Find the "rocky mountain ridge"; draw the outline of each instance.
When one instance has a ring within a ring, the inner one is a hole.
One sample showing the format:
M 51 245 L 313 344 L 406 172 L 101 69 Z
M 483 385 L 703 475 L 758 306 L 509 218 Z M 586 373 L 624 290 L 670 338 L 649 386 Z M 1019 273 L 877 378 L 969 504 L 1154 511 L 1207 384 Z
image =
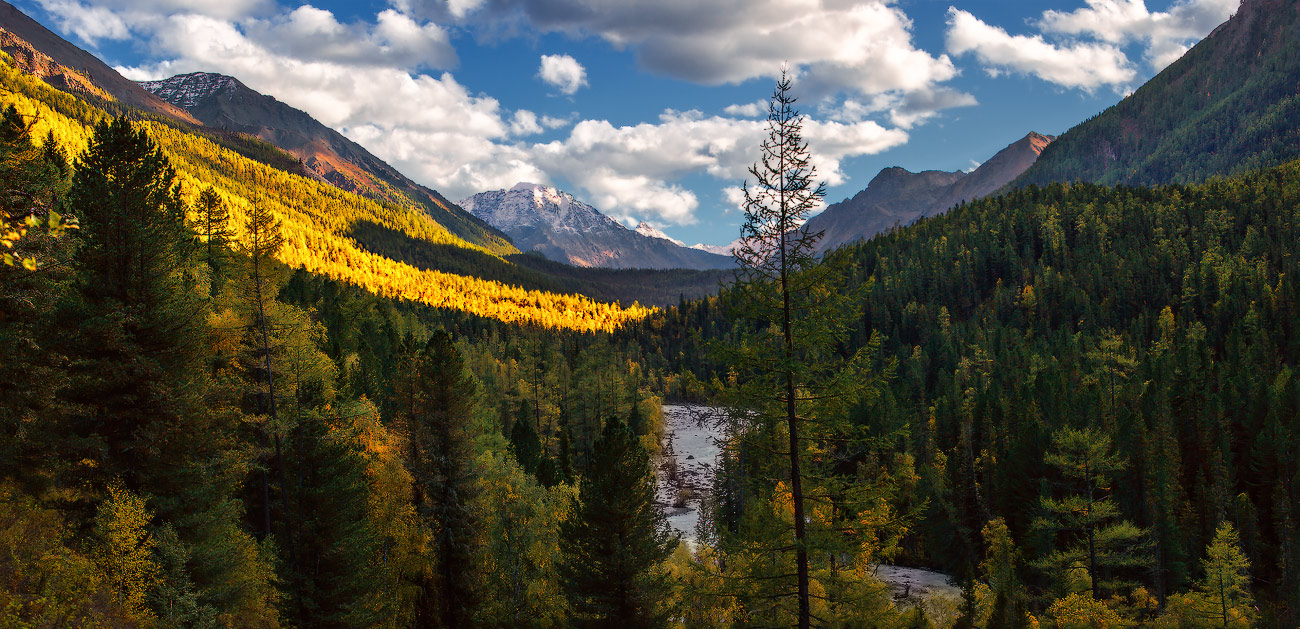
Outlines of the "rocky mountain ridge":
M 477 217 L 508 234 L 521 250 L 538 252 L 550 259 L 583 267 L 665 269 L 718 269 L 732 266 L 729 258 L 681 246 L 644 222 L 637 230 L 631 230 L 570 194 L 549 186 L 522 182 L 509 189 L 483 192 L 462 200 L 459 204 Z
M 1002 150 L 970 172 L 950 172 L 931 170 L 914 173 L 897 166 L 884 169 L 873 178 L 867 187 L 850 198 L 831 205 L 808 221 L 804 229 L 824 232 L 816 252 L 822 253 L 856 241 L 866 239 L 895 227 L 907 225 L 921 217 L 941 213 L 958 204 L 992 194 L 1008 184 L 1026 170 L 1053 140 L 1052 136 L 1032 132 Z
M 1243 0 L 1235 14 L 1177 60 L 1118 103 L 1063 133 L 1013 185 L 1084 181 L 1108 185 L 1151 185 L 1198 182 L 1207 178 L 1269 168 L 1300 157 L 1300 62 L 1300 2 L 1289 0 Z
M 355 142 L 321 123 L 305 112 L 249 88 L 236 78 L 215 73 L 195 72 L 160 80 L 139 82 L 142 88 L 171 104 L 184 109 L 207 126 L 255 136 L 298 157 L 309 172 L 340 188 L 382 200 L 399 201 L 401 195 L 422 206 L 434 220 L 465 240 L 499 252 L 510 253 L 514 249 L 502 234 L 458 207 L 434 190 L 414 182 Z
M 0 0 L 0 49 L 9 54 L 20 68 L 58 89 L 105 102 L 117 101 L 131 107 L 194 124 L 200 123 L 185 110 L 160 99 L 124 77 L 93 55 L 69 43 L 8 3 Z

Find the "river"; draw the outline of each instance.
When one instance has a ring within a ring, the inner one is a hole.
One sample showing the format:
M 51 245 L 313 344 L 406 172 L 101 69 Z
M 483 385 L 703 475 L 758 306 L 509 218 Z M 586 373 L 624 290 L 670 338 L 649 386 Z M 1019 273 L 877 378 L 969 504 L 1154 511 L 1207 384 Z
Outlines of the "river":
M 657 481 L 656 499 L 672 528 L 690 547 L 696 543 L 701 501 L 710 492 L 720 450 L 719 443 L 722 434 L 718 419 L 723 411 L 713 407 L 694 405 L 665 404 L 662 408 L 664 417 L 664 433 L 660 457 L 656 463 Z M 878 565 L 874 568 L 876 577 L 889 586 L 898 602 L 905 604 L 940 598 L 959 601 L 962 590 L 952 584 L 949 575 L 923 569 L 901 566 Z

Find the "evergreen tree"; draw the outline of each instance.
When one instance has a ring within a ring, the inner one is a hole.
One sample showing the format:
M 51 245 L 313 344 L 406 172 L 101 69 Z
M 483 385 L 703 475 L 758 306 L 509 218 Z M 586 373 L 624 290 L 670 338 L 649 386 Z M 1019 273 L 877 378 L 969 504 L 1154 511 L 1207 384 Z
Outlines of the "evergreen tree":
M 983 535 L 986 549 L 982 572 L 993 597 L 990 613 L 989 626 L 1012 628 L 1028 626 L 1028 620 L 1023 589 L 1017 574 L 1017 565 L 1020 553 L 1016 548 L 1004 520 L 996 518 L 983 528 Z
M 510 447 L 520 467 L 529 474 L 538 474 L 542 454 L 541 447 L 537 432 L 533 427 L 534 417 L 527 400 L 521 403 L 520 410 L 514 422 L 510 436 Z
M 195 230 L 203 240 L 202 260 L 208 268 L 211 285 L 211 295 L 215 296 L 219 293 L 224 280 L 234 234 L 229 225 L 230 217 L 228 208 L 224 199 L 212 186 L 208 186 L 200 194 L 194 207 L 195 219 Z
M 1103 583 L 1102 574 L 1145 567 L 1148 563 L 1145 551 L 1146 532 L 1119 518 L 1118 506 L 1107 494 L 1114 474 L 1123 468 L 1124 463 L 1112 450 L 1110 439 L 1097 428 L 1074 429 L 1067 427 L 1057 432 L 1053 439 L 1053 448 L 1045 459 L 1061 473 L 1068 492 L 1061 500 L 1045 496 L 1039 504 L 1045 515 L 1034 522 L 1039 531 L 1067 534 L 1069 545 L 1041 560 L 1037 565 L 1064 577 L 1081 568 L 1087 571 L 1092 598 L 1102 600 L 1103 588 L 1113 590 L 1122 582 Z
M 841 267 L 819 261 L 813 253 L 822 234 L 802 229 L 805 219 L 823 202 L 825 183 L 815 183 L 816 172 L 802 134 L 803 117 L 795 108 L 791 79 L 783 72 L 769 101 L 768 136 L 761 145 L 761 159 L 748 170 L 755 183 L 745 182 L 745 218 L 735 256 L 740 266 L 733 301 L 738 337 L 718 346 L 715 359 L 735 375 L 727 392 L 732 426 L 728 430 L 737 447 L 754 452 L 734 470 L 751 486 L 739 490 L 771 504 L 764 511 L 781 515 L 790 543 L 774 542 L 773 532 L 755 522 L 749 529 L 762 538 L 734 541 L 743 552 L 783 556 L 782 565 L 769 565 L 768 574 L 743 577 L 765 581 L 761 588 L 775 587 L 775 596 L 794 596 L 798 627 L 809 627 L 812 617 L 810 552 L 822 557 L 850 556 L 852 562 L 872 562 L 876 541 L 888 536 L 874 530 L 876 523 L 898 522 L 879 512 L 863 518 L 862 513 L 889 504 L 876 500 L 889 491 L 877 481 L 888 476 L 867 470 L 866 458 L 843 447 L 852 440 L 847 410 L 853 403 L 869 397 L 877 382 L 865 369 L 876 343 L 847 352 L 840 351 L 856 316 L 855 291 L 845 291 Z M 833 579 L 839 573 L 832 560 L 826 574 Z M 723 550 L 734 540 L 722 536 Z
M 1223 522 L 1217 529 L 1214 539 L 1207 548 L 1203 566 L 1205 575 L 1196 588 L 1200 601 L 1197 607 L 1201 615 L 1209 620 L 1212 626 L 1226 627 L 1237 626 L 1245 627 L 1251 625 L 1255 616 L 1253 596 L 1250 588 L 1249 563 L 1240 548 L 1237 531 L 1229 522 Z
M 670 590 L 668 575 L 663 566 L 678 542 L 670 533 L 666 520 L 655 503 L 654 486 L 648 455 L 640 441 L 620 418 L 607 419 L 600 437 L 595 443 L 590 473 L 582 480 L 577 498 L 560 529 L 562 560 L 560 574 L 577 626 L 615 628 L 665 627 L 670 611 L 666 604 Z
M 89 482 L 102 490 L 112 478 L 122 477 L 128 489 L 165 496 L 155 505 L 161 516 L 195 507 L 181 498 L 205 483 L 185 473 L 219 458 L 214 451 L 223 434 L 201 407 L 200 395 L 206 386 L 201 369 L 204 316 L 192 267 L 196 241 L 184 222 L 185 209 L 172 167 L 150 138 L 123 118 L 99 123 L 87 149 L 76 163 L 67 203 L 80 214 L 82 247 L 77 258 L 75 292 L 60 314 L 72 330 L 67 343 L 73 363 L 73 379 L 66 391 L 72 409 L 64 430 L 70 450 L 63 453 L 64 460 L 84 462 L 69 470 L 71 483 Z
M 408 392 L 403 421 L 409 451 L 408 458 L 414 485 L 414 502 L 417 512 L 433 539 L 433 568 L 423 579 L 421 597 L 416 617 L 417 626 L 461 627 L 470 623 L 477 607 L 475 554 L 478 543 L 478 522 L 472 506 L 476 495 L 472 425 L 472 401 L 475 385 L 466 373 L 463 358 L 447 333 L 438 330 L 408 364 L 413 370 L 400 375 L 406 382 L 399 385 L 399 390 Z
M 55 393 L 66 374 L 55 341 L 60 333 L 49 315 L 49 305 L 58 302 L 68 280 L 67 262 L 72 254 L 71 238 L 54 238 L 53 230 L 40 230 L 32 226 L 63 221 L 56 206 L 68 187 L 66 159 L 50 137 L 39 150 L 31 141 L 29 126 L 11 105 L 0 115 L 0 259 L 0 365 L 4 365 L 5 375 L 0 381 L 0 475 L 32 483 L 45 476 L 49 465 L 55 460 L 48 448 L 57 440 L 57 426 L 49 419 L 58 403 Z

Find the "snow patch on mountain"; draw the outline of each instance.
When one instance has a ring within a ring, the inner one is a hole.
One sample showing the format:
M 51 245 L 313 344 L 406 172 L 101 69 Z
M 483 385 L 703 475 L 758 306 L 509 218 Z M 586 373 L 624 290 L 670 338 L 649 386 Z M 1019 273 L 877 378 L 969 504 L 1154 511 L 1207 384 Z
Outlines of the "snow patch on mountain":
M 643 221 L 635 227 L 634 231 L 637 233 L 647 237 L 666 240 L 680 246 L 685 246 L 684 242 L 671 237 L 659 229 Z
M 690 246 L 691 248 L 703 251 L 717 255 L 730 256 L 739 246 L 742 240 L 738 238 L 730 243 L 723 245 L 710 245 L 701 243 Z

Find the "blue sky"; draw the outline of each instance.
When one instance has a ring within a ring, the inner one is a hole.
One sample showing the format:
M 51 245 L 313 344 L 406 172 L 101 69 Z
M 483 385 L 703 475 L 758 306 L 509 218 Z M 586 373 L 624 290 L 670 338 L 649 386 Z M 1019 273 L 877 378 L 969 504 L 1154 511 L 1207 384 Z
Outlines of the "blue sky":
M 150 79 L 199 70 L 225 73 L 307 112 L 349 136 L 414 178 L 456 199 L 523 180 L 557 185 L 623 222 L 647 221 L 686 243 L 724 244 L 737 236 L 736 193 L 764 131 L 761 117 L 754 114 L 784 62 L 795 73 L 811 149 L 832 203 L 860 191 L 882 167 L 954 170 L 970 168 L 1031 131 L 1056 134 L 1111 105 L 1176 58 L 1235 11 L 1237 0 L 1015 0 L 968 2 L 935 0 L 401 0 L 299 4 L 259 0 L 19 0 L 14 4 L 65 37 L 97 54 L 132 79 Z

